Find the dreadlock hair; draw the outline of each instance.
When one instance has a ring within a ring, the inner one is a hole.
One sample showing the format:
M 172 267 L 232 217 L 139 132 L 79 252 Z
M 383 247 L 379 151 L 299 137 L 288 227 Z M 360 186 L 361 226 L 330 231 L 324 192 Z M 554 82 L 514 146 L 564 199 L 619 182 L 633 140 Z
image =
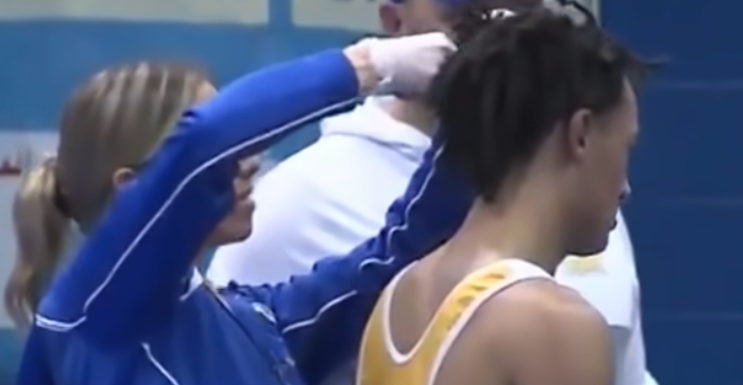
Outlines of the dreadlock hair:
M 475 8 L 463 8 L 454 23 L 454 33 L 459 49 L 442 67 L 429 90 L 428 101 L 440 118 L 440 134 L 444 147 L 442 157 L 444 164 L 455 167 L 467 177 L 478 195 L 488 203 L 495 200 L 505 179 L 522 168 L 531 160 L 542 143 L 560 123 L 567 122 L 577 110 L 586 108 L 599 115 L 620 103 L 625 81 L 643 78 L 652 65 L 638 58 L 627 48 L 604 32 L 583 7 L 578 8 L 584 20 L 579 23 L 574 14 L 540 6 L 521 11 L 481 9 L 475 0 Z

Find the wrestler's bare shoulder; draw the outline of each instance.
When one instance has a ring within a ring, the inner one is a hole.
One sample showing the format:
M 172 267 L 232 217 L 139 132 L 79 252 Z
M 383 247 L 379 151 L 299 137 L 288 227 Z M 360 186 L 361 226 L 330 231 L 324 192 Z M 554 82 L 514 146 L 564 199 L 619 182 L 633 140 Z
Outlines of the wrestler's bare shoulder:
M 515 306 L 536 311 L 552 312 L 577 311 L 580 309 L 591 309 L 590 304 L 581 297 L 575 290 L 560 284 L 555 281 L 544 279 L 534 279 L 521 282 L 503 291 L 501 295 L 494 297 L 492 303 L 489 307 L 494 308 L 504 307 L 509 308 Z
M 610 384 L 612 378 L 610 340 L 607 327 L 600 315 L 574 291 L 547 279 L 534 279 L 516 283 L 486 300 L 472 317 L 453 350 L 450 364 L 445 367 L 437 384 L 450 384 L 446 380 L 465 379 L 468 384 L 555 384 L 559 385 Z
M 590 333 L 603 334 L 605 324 L 600 314 L 576 292 L 553 281 L 544 279 L 534 279 L 516 284 L 487 300 L 478 311 L 471 324 L 473 330 L 481 330 L 490 336 L 480 341 L 497 346 L 505 346 L 512 343 L 523 345 L 529 340 L 539 341 L 568 338 L 575 333 Z
M 453 348 L 449 364 L 445 367 L 437 384 L 450 384 L 446 380 L 465 379 L 468 384 L 557 384 L 561 385 L 610 384 L 612 378 L 610 340 L 607 327 L 601 316 L 575 292 L 548 279 L 535 279 L 517 283 L 487 299 L 476 312 Z

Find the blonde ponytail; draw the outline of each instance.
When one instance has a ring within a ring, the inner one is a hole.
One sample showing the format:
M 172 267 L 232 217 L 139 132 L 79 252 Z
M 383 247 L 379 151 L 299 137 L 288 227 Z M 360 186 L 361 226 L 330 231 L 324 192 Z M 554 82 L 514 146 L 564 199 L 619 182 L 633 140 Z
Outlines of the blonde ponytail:
M 17 258 L 5 290 L 4 302 L 6 310 L 18 328 L 23 330 L 27 328 L 49 282 L 52 278 L 62 258 L 65 245 L 65 240 L 71 221 L 60 211 L 55 170 L 56 159 L 52 158 L 23 175 L 13 203 L 13 218 L 17 244 Z
M 112 177 L 120 168 L 135 168 L 142 165 L 173 127 L 172 123 L 189 107 L 202 99 L 204 92 L 214 90 L 208 79 L 202 72 L 177 64 L 146 62 L 136 62 L 106 69 L 92 76 L 77 89 L 65 104 L 59 126 L 58 159 L 50 159 L 24 175 L 14 201 L 13 215 L 19 253 L 5 291 L 4 303 L 8 313 L 21 330 L 28 327 L 37 306 L 61 262 L 66 244 L 72 234 L 69 227 L 74 221 L 76 228 L 84 231 L 92 228 L 114 192 Z

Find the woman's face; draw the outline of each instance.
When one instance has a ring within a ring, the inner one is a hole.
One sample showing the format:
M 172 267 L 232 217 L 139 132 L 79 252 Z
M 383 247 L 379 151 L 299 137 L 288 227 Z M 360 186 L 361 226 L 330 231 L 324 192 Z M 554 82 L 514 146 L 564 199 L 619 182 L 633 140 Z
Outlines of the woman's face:
M 254 181 L 260 167 L 260 156 L 253 156 L 240 161 L 238 174 L 233 183 L 235 195 L 235 204 L 233 210 L 221 222 L 209 238 L 207 242 L 210 247 L 241 241 L 247 238 L 252 233 L 252 219 L 255 208 L 255 204 L 250 196 L 252 192 Z
M 211 247 L 240 241 L 245 239 L 252 233 L 252 219 L 255 205 L 250 196 L 252 192 L 254 180 L 260 167 L 260 156 L 254 156 L 240 160 L 239 171 L 234 180 L 235 204 L 233 209 L 228 215 L 217 227 L 207 240 L 207 245 Z M 217 92 L 216 88 L 211 84 L 205 83 L 199 88 L 197 99 L 197 103 L 202 103 L 207 101 L 215 96 Z
M 235 205 L 233 209 L 208 238 L 206 242 L 207 248 L 240 241 L 248 237 L 252 230 L 252 218 L 255 206 L 254 202 L 249 198 L 253 188 L 253 183 L 260 166 L 260 156 L 254 156 L 240 160 L 239 170 L 234 180 Z M 129 168 L 120 168 L 113 175 L 113 186 L 118 186 L 130 180 L 136 176 L 136 172 Z M 205 83 L 200 86 L 195 103 L 202 103 L 214 97 L 217 91 L 211 83 Z

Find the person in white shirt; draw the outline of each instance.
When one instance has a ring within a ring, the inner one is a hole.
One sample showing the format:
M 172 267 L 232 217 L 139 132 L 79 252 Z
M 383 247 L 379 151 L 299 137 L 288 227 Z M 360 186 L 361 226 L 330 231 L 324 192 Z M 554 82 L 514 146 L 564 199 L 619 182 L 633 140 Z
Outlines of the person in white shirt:
M 248 242 L 224 246 L 215 252 L 206 276 L 217 285 L 225 285 L 231 280 L 247 284 L 271 283 L 284 280 L 287 276 L 308 270 L 317 259 L 333 254 L 344 253 L 377 232 L 383 223 L 385 210 L 404 188 L 421 159 L 423 153 L 431 144 L 430 135 L 435 125 L 434 115 L 419 102 L 388 97 L 382 98 L 371 97 L 351 112 L 321 121 L 321 136 L 317 141 L 269 170 L 256 186 L 253 197 L 257 205 L 253 220 L 258 225 Z M 444 5 L 478 0 L 390 0 L 380 6 L 380 22 L 385 34 L 399 36 L 445 28 L 441 16 Z
M 217 285 L 224 285 L 232 280 L 245 284 L 257 284 L 285 280 L 289 275 L 307 272 L 315 261 L 326 256 L 344 253 L 372 235 L 383 225 L 385 209 L 403 190 L 430 142 L 429 134 L 434 126 L 434 117 L 417 102 L 388 98 L 384 99 L 371 98 L 351 112 L 325 120 L 321 126 L 321 136 L 318 141 L 274 167 L 258 182 L 253 197 L 257 205 L 253 220 L 255 230 L 250 239 L 238 244 L 223 246 L 217 250 L 206 276 Z M 615 332 L 615 345 L 619 385 L 656 385 L 655 380 L 646 372 L 639 309 L 639 287 L 635 271 L 632 247 L 621 216 L 605 256 L 589 259 L 582 264 L 561 269 L 558 278 L 579 291 L 602 313 Z M 389 34 L 401 34 L 446 28 L 441 16 L 445 8 L 454 4 L 482 2 L 486 0 L 391 0 L 382 5 L 380 11 L 383 26 Z M 602 267 L 592 270 L 587 268 L 592 262 Z M 644 373 L 642 381 L 637 373 Z
M 256 206 L 253 220 L 255 227 L 249 241 L 221 247 L 216 251 L 206 276 L 216 285 L 224 285 L 232 280 L 246 284 L 256 284 L 283 281 L 290 275 L 305 272 L 320 258 L 348 251 L 377 232 L 383 223 L 386 210 L 393 200 L 401 194 L 430 144 L 430 139 L 424 132 L 391 117 L 386 108 L 397 100 L 370 98 L 352 111 L 323 121 L 319 140 L 271 169 L 258 181 L 253 196 Z

